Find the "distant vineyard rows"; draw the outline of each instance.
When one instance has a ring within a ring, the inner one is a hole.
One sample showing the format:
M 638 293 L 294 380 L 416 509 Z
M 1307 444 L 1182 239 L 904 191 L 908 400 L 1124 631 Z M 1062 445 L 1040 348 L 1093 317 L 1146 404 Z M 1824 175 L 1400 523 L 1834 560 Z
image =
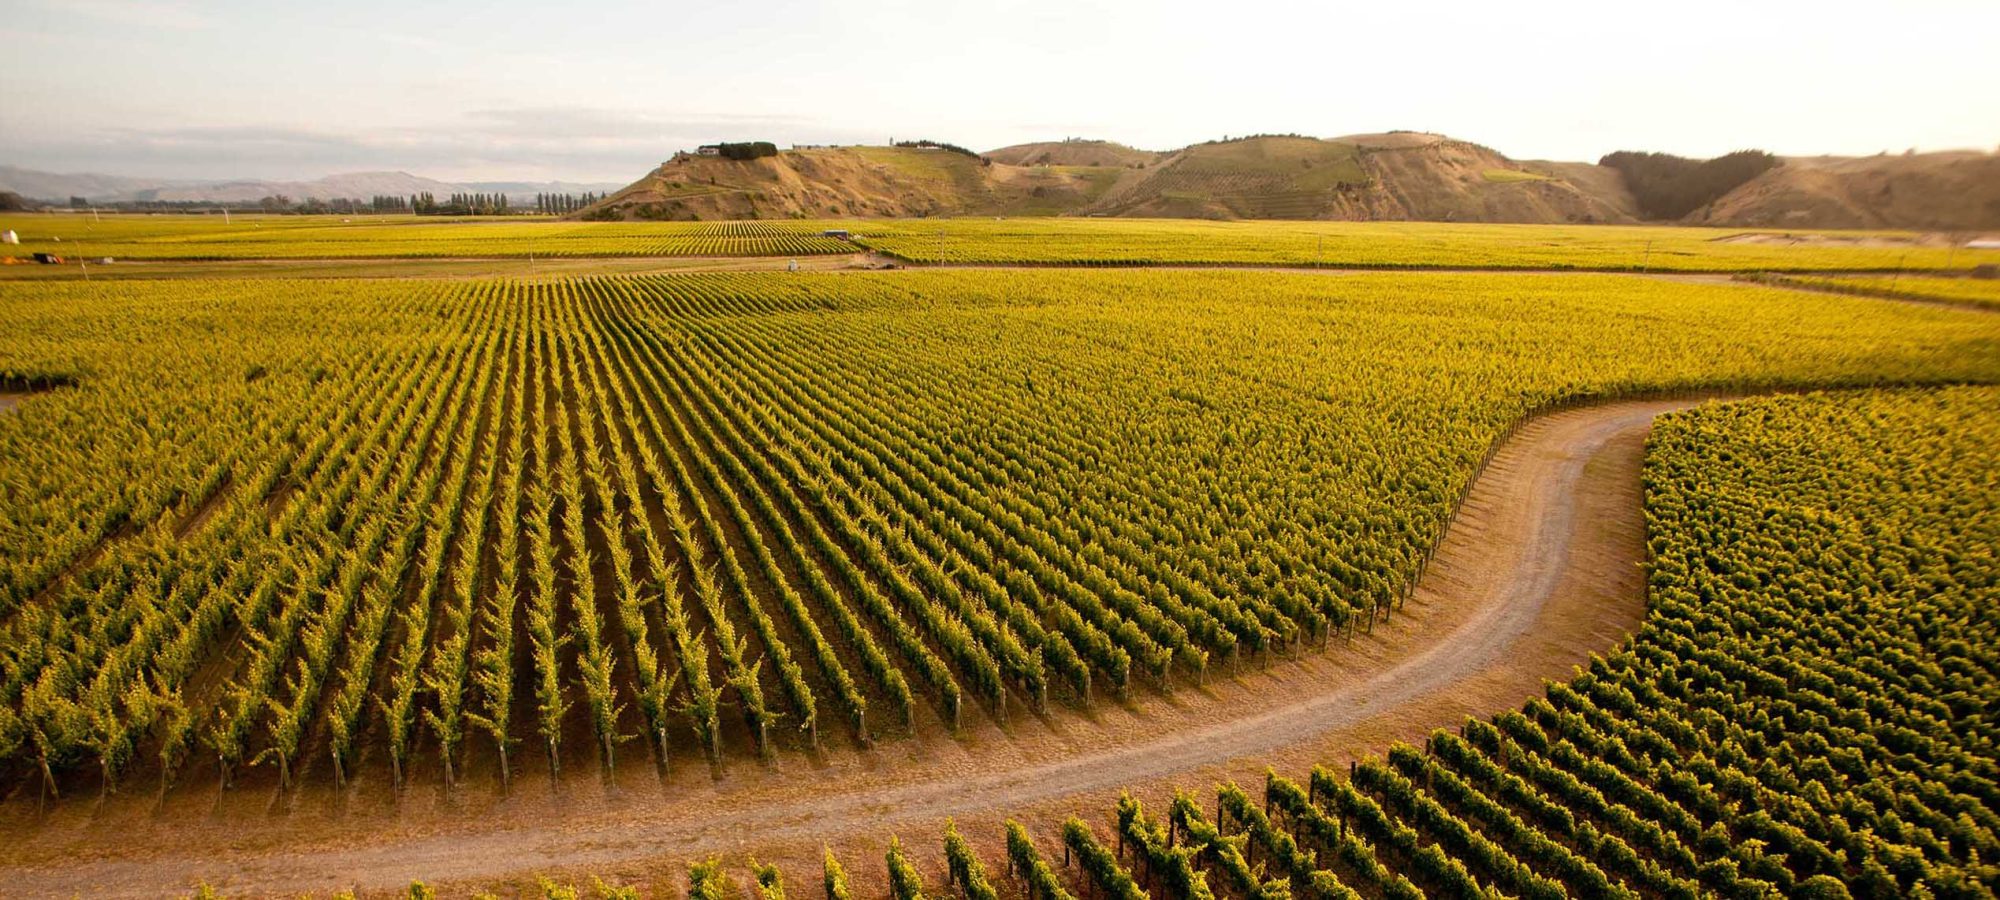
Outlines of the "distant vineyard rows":
M 849 253 L 866 248 L 918 263 L 1014 265 L 1187 265 L 1358 268 L 1467 268 L 1693 272 L 1926 271 L 2000 263 L 2000 251 L 1959 249 L 1922 243 L 1908 233 L 1756 233 L 1710 228 L 1364 222 L 1147 220 L 1108 218 L 979 218 L 828 221 L 782 220 L 739 222 L 592 222 L 503 219 L 477 220 L 403 216 L 242 216 L 227 223 L 217 216 L 117 216 L 0 214 L 0 230 L 15 229 L 23 243 L 0 252 L 17 257 L 45 251 L 70 257 L 166 260 L 631 257 L 657 256 L 750 257 Z M 1229 184 L 1189 175 L 1182 200 L 1238 203 L 1240 192 Z M 1316 196 L 1321 203 L 1332 186 L 1303 185 L 1262 198 L 1270 214 Z M 855 242 L 824 235 L 827 230 L 848 230 Z
M 0 228 L 16 229 L 22 244 L 6 251 L 18 255 L 44 251 L 72 257 L 154 260 L 233 260 L 256 259 L 406 258 L 722 257 L 799 256 L 853 252 L 853 245 L 821 235 L 820 229 L 794 223 L 760 222 L 627 224 L 505 220 L 473 221 L 364 216 L 345 221 L 324 217 L 245 217 L 230 224 L 215 216 L 122 216 L 93 221 L 88 215 L 0 217 Z

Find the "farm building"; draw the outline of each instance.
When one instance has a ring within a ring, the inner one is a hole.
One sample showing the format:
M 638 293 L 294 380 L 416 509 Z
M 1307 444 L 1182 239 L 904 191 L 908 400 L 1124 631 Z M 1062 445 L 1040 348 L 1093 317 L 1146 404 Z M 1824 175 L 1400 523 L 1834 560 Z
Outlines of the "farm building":
M 0 231 L 0 244 L 8 244 L 13 245 L 21 243 L 17 234 L 14 230 L 10 230 Z
M 709 145 L 702 145 L 697 148 L 697 155 L 704 156 L 719 156 L 721 153 L 721 145 L 711 144 Z
M 845 229 L 829 229 L 822 232 L 823 236 L 837 239 L 845 241 L 851 239 L 851 233 Z

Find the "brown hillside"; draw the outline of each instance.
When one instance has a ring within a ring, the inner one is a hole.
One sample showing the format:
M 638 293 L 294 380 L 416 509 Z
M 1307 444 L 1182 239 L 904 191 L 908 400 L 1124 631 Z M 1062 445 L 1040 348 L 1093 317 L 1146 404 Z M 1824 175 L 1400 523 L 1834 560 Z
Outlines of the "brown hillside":
M 1893 156 L 1788 158 L 1782 163 L 1685 218 L 1687 224 L 1741 227 L 1938 229 L 1959 230 L 2000 228 L 2000 155 L 1975 152 L 1949 152 Z
M 1366 215 L 1342 217 L 1435 221 L 1539 223 L 1603 223 L 1632 221 L 1631 201 L 1616 173 L 1596 170 L 1600 167 L 1521 165 L 1491 149 L 1464 141 L 1441 139 L 1394 148 L 1364 149 L 1359 159 L 1371 179 Z
M 588 211 L 582 217 L 684 220 L 972 215 L 1068 215 L 1228 219 L 1398 220 L 1547 223 L 1633 221 L 1632 201 L 1617 173 L 1587 164 L 1519 163 L 1485 147 L 1432 134 L 1396 132 L 1334 141 L 1300 136 L 1266 136 L 1196 144 L 1139 167 L 1065 164 L 1054 160 L 1131 159 L 1136 151 L 1106 142 L 1076 141 L 1021 145 L 996 151 L 991 163 L 957 152 L 908 148 L 854 147 L 789 151 L 749 162 L 682 154 Z
M 1267 136 L 1192 145 L 1145 169 L 1138 177 L 1125 179 L 1083 212 L 1088 214 L 1143 217 L 1297 219 L 1330 218 L 1329 211 L 1351 205 L 1342 195 L 1364 190 L 1368 179 L 1358 160 L 1360 152 L 1356 146 L 1303 137 Z
M 1566 182 L 1591 199 L 1607 206 L 1618 215 L 1617 221 L 1641 219 L 1637 202 L 1627 186 L 1623 175 L 1615 169 L 1593 163 L 1537 160 L 1519 162 L 1522 168 L 1529 171 L 1548 175 L 1556 179 Z
M 1120 183 L 1083 212 L 1098 215 L 1165 217 L 1564 223 L 1632 221 L 1631 200 L 1617 174 L 1594 166 L 1525 166 L 1485 147 L 1432 134 L 1397 132 L 1329 140 L 1295 137 L 1261 137 L 1192 146 Z
M 1350 144 L 1369 150 L 1388 149 L 1408 149 L 1426 146 L 1452 139 L 1442 135 L 1433 133 L 1413 131 L 1389 131 L 1391 132 L 1354 134 L 1331 138 L 1334 142 Z
M 1115 182 L 1122 170 L 1096 170 L 1055 167 L 1024 168 L 985 163 L 972 157 L 944 150 L 883 147 L 842 147 L 781 152 L 773 157 L 742 161 L 682 154 L 666 162 L 645 177 L 578 215 L 587 218 L 690 220 L 850 217 L 904 217 L 959 214 L 1055 215 L 1087 203 Z
M 1061 141 L 1018 144 L 990 151 L 985 155 L 995 162 L 1015 166 L 1072 166 L 1132 168 L 1152 164 L 1168 154 L 1141 150 L 1111 141 L 1073 139 Z

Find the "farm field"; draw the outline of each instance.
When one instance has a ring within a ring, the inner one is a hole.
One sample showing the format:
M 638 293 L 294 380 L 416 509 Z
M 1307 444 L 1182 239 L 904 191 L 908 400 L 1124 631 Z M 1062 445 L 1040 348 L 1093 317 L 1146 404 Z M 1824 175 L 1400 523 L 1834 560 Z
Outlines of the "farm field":
M 1674 227 L 1459 224 L 1423 222 L 1235 222 L 1060 218 L 909 220 L 857 223 L 852 226 L 860 244 L 919 263 L 1081 265 L 1255 265 L 1345 268 L 1496 268 L 1695 272 L 1938 269 L 2000 260 L 2000 251 L 1952 251 L 1948 245 L 1892 232 L 1793 232 Z
M 0 388 L 16 399 L 0 417 L 0 801 L 25 818 L 106 792 L 163 799 L 213 791 L 366 797 L 627 785 L 638 772 L 671 793 L 784 762 L 1091 727 L 1124 711 L 1199 702 L 1243 673 L 1389 640 L 1461 500 L 1499 442 L 1532 412 L 1588 399 L 2000 381 L 2000 322 L 1983 313 L 1746 285 L 1576 274 L 1025 270 L 276 280 L 0 283 Z M 1163 807 L 1157 798 L 1036 838 L 1062 890 L 1124 892 L 1123 870 L 1157 896 L 1407 896 L 1489 890 L 1520 896 L 1697 896 L 1803 891 L 1815 875 L 1978 897 L 1993 826 L 1970 806 L 1991 798 L 1990 648 L 1871 618 L 1850 624 L 1939 673 L 1783 668 L 1776 637 L 1721 627 L 1776 622 L 1828 641 L 1804 612 L 1849 615 L 1828 597 L 1865 589 L 1919 621 L 1980 621 L 1993 504 L 1991 388 L 1851 392 L 1723 404 L 1665 418 L 1647 453 L 1653 608 L 1637 639 L 1521 712 L 1468 724 L 1456 759 L 1437 736 L 1356 769 Z M 946 852 L 958 887 L 1033 865 L 1020 842 L 991 829 Z M 1775 513 L 1760 491 L 1844 512 L 1778 520 L 1788 530 L 1720 557 L 1710 538 Z M 1803 561 L 1843 558 L 1883 528 L 1914 535 L 1895 556 L 1801 582 Z M 1809 685 L 1867 721 L 1779 692 L 1772 678 Z M 865 883 L 908 884 L 907 872 L 849 857 Z M 1755 763 L 1792 731 L 1811 731 L 1768 768 Z M 1850 460 L 1845 486 L 1814 474 L 1827 460 Z M 1924 770 L 1957 772 L 1935 790 L 1910 780 Z M 936 881 L 929 840 L 911 865 Z
M 2000 308 L 2000 281 L 1963 278 L 1912 276 L 1898 277 L 1873 276 L 1856 277 L 1795 276 L 1770 276 L 1779 284 L 1867 296 L 1962 304 L 1990 308 Z
M 586 275 L 619 275 L 703 272 L 802 271 L 867 268 L 864 252 L 852 247 L 850 253 L 800 256 L 703 257 L 699 256 L 430 258 L 424 259 L 371 258 L 183 260 L 118 260 L 114 265 L 17 265 L 0 267 L 0 281 L 88 281 L 194 279 L 440 279 L 541 278 Z
M 407 216 L 239 216 L 227 225 L 215 216 L 167 215 L 0 214 L 0 230 L 14 229 L 24 242 L 10 256 L 50 251 L 70 257 L 152 261 L 519 258 L 718 257 L 839 255 L 866 248 L 920 265 L 1118 265 L 1373 268 L 1553 269 L 1672 272 L 1924 271 L 2000 262 L 2000 250 L 1957 250 L 1924 236 L 1895 232 L 1791 232 L 1675 227 L 1454 224 L 1443 223 L 1153 220 L 1057 218 L 618 223 L 506 219 L 442 219 Z M 828 229 L 851 230 L 855 244 L 821 236 Z
M 23 243 L 5 253 L 22 257 L 41 251 L 72 257 L 156 260 L 330 259 L 342 258 L 417 259 L 472 257 L 546 258 L 658 256 L 689 257 L 796 256 L 853 252 L 850 244 L 821 236 L 817 227 L 791 222 L 667 223 L 650 224 L 596 223 L 514 218 L 452 218 L 405 216 L 232 216 L 228 222 L 216 215 L 103 215 L 73 214 L 0 214 L 0 230 L 15 230 Z

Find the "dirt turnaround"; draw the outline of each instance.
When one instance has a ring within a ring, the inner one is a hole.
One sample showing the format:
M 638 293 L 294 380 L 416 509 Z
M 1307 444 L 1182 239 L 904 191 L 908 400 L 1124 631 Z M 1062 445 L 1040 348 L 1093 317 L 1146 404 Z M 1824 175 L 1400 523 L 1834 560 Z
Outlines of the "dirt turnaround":
M 880 850 L 898 832 L 927 871 L 938 871 L 937 834 L 950 817 L 990 861 L 1001 858 L 1001 821 L 1018 818 L 1050 848 L 1059 821 L 1076 814 L 1100 825 L 1121 789 L 1158 803 L 1180 788 L 1207 794 L 1219 780 L 1255 785 L 1267 766 L 1297 776 L 1315 763 L 1334 765 L 1482 713 L 1513 707 L 1628 633 L 1644 612 L 1639 467 L 1653 417 L 1696 401 L 1632 401 L 1573 409 L 1531 420 L 1507 443 L 1480 479 L 1407 607 L 1371 633 L 1175 692 L 947 736 L 924 737 L 764 764 L 737 762 L 715 776 L 684 761 L 663 781 L 640 765 L 623 766 L 614 785 L 567 774 L 560 790 L 523 778 L 507 797 L 489 789 L 412 787 L 398 800 L 381 781 L 285 797 L 243 788 L 226 795 L 184 784 L 160 804 L 140 785 L 103 802 L 69 796 L 43 817 L 14 799 L 0 818 L 0 877 L 10 896 L 157 897 L 207 882 L 234 897 L 353 889 L 384 895 L 421 878 L 453 895 L 533 883 L 535 873 L 655 886 L 665 897 L 682 894 L 687 861 L 721 856 L 740 875 L 745 857 L 779 863 L 800 891 L 817 880 L 821 847 L 830 846 L 845 861 L 859 893 L 882 883 Z

